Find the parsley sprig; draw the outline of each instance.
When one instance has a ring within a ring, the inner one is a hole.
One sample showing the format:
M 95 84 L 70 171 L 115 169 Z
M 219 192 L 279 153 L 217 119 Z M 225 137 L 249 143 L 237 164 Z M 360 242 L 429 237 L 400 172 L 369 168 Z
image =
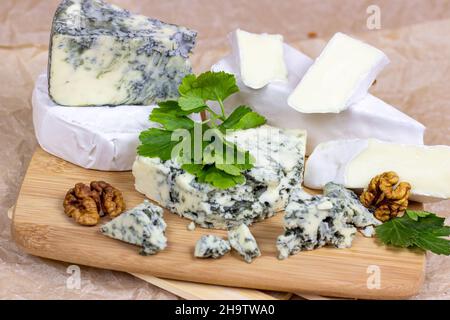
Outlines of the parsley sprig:
M 442 238 L 450 236 L 450 227 L 444 225 L 445 219 L 437 216 L 433 213 L 422 211 L 417 211 L 407 210 L 405 215 L 399 218 L 396 218 L 384 223 L 376 228 L 377 237 L 385 244 L 392 245 L 405 248 L 410 247 L 418 247 L 424 250 L 428 250 L 436 254 L 445 255 L 450 255 L 450 240 Z
M 170 100 L 158 103 L 158 108 L 153 109 L 149 119 L 161 125 L 157 128 L 151 128 L 141 133 L 140 138 L 141 143 L 138 149 L 138 154 L 147 157 L 157 157 L 164 161 L 172 158 L 174 149 L 181 142 L 173 138 L 176 131 L 180 129 L 187 130 L 192 140 L 189 161 L 181 165 L 184 170 L 196 176 L 199 182 L 209 183 L 218 188 L 225 189 L 246 182 L 243 172 L 253 167 L 253 159 L 248 151 L 242 150 L 224 138 L 227 130 L 240 130 L 254 128 L 262 125 L 267 121 L 264 117 L 255 112 L 248 106 L 238 106 L 230 115 L 226 116 L 224 101 L 233 94 L 239 91 L 234 75 L 223 72 L 206 72 L 197 76 L 192 74 L 185 77 L 179 87 L 180 97 L 176 100 Z M 210 142 L 206 141 L 196 142 L 200 147 L 200 151 L 195 146 L 196 130 L 206 131 L 211 130 L 213 137 Z M 208 120 L 201 123 L 194 122 L 189 116 L 201 112 L 208 112 Z M 220 112 L 216 112 L 207 104 L 212 101 L 220 105 Z M 220 142 L 222 150 L 212 148 L 213 142 Z M 178 160 L 182 158 L 183 154 L 176 154 Z M 202 153 L 198 162 L 198 151 Z M 233 158 L 229 159 L 231 153 Z

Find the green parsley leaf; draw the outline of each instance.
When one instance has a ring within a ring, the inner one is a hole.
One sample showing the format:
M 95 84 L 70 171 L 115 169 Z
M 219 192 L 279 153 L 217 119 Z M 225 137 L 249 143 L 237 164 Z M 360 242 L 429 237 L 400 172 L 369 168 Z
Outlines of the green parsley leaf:
M 245 183 L 245 177 L 241 174 L 237 176 L 231 175 L 217 168 L 213 165 L 210 165 L 204 173 L 203 177 L 202 182 L 207 182 L 220 189 L 226 189 L 232 187 L 236 185 Z
M 199 108 L 205 107 L 205 101 L 201 98 L 193 96 L 183 96 L 179 98 L 179 104 L 182 110 L 187 111 L 201 109 Z
M 450 241 L 442 237 L 450 236 L 450 227 L 444 225 L 445 219 L 438 217 L 433 213 L 418 211 L 413 211 L 407 210 L 405 215 L 399 218 L 393 219 L 375 228 L 378 237 L 383 243 L 401 247 L 416 247 L 433 252 L 436 254 L 450 255 Z
M 217 164 L 216 162 L 215 166 L 216 168 L 225 172 L 233 176 L 237 176 L 241 175 L 241 170 L 238 166 L 231 164 Z
M 406 213 L 412 220 L 417 221 L 419 217 L 425 217 L 431 214 L 430 212 L 422 211 L 407 210 Z
M 189 173 L 196 176 L 200 174 L 200 172 L 202 172 L 204 165 L 200 164 L 184 164 L 183 166 L 182 164 L 182 169 Z
M 229 129 L 236 130 L 241 130 L 253 128 L 258 127 L 266 123 L 266 119 L 262 116 L 257 113 L 252 111 L 250 107 L 243 105 L 235 109 L 230 115 L 220 126 L 221 130 L 225 131 L 225 130 Z
M 160 102 L 158 104 L 158 109 L 162 112 L 168 113 L 172 113 L 178 115 L 189 115 L 193 113 L 199 113 L 205 110 L 208 107 L 205 105 L 203 105 L 195 109 L 185 110 L 183 110 L 179 104 L 179 101 L 171 100 L 166 100 L 168 101 Z
M 138 148 L 138 154 L 142 156 L 153 158 L 158 157 L 163 161 L 171 159 L 172 149 L 180 142 L 171 140 L 172 134 L 173 132 L 157 128 L 151 128 L 147 130 L 142 132 L 139 137 L 141 144 Z
M 189 75 L 184 78 L 179 88 L 179 92 L 182 97 L 195 97 L 200 98 L 204 101 L 223 101 L 231 95 L 239 91 L 234 75 L 223 72 L 213 72 L 209 71 L 201 74 L 197 77 L 194 75 Z
M 184 115 L 180 115 L 175 112 L 167 112 L 166 110 L 159 108 L 155 108 L 150 116 L 150 120 L 158 123 L 162 124 L 165 129 L 170 131 L 174 131 L 178 129 L 186 129 L 188 130 L 194 128 L 194 121 Z
M 225 189 L 245 182 L 244 171 L 252 168 L 255 160 L 248 151 L 242 150 L 235 144 L 226 140 L 224 133 L 228 128 L 233 130 L 254 128 L 265 123 L 266 119 L 253 111 L 247 106 L 240 106 L 227 117 L 225 113 L 224 100 L 234 93 L 239 91 L 234 75 L 223 72 L 207 72 L 196 76 L 192 74 L 185 77 L 179 87 L 180 96 L 178 100 L 170 100 L 157 103 L 159 107 L 154 109 L 149 117 L 151 121 L 159 123 L 162 127 L 149 129 L 141 133 L 140 138 L 141 144 L 138 148 L 138 155 L 149 157 L 159 157 L 163 161 L 173 159 L 179 162 L 184 170 L 196 176 L 198 182 L 209 183 L 215 187 Z M 210 114 L 209 121 L 198 123 L 192 120 L 188 115 L 205 111 Z M 205 133 L 209 128 L 214 130 L 210 141 L 203 141 L 204 136 L 193 135 L 201 132 Z M 218 113 L 207 105 L 207 101 L 217 101 L 222 112 Z M 172 135 L 179 129 L 188 129 L 189 137 L 183 134 Z M 171 140 L 178 137 L 188 144 L 181 145 L 178 141 Z M 173 155 L 173 150 L 180 154 Z

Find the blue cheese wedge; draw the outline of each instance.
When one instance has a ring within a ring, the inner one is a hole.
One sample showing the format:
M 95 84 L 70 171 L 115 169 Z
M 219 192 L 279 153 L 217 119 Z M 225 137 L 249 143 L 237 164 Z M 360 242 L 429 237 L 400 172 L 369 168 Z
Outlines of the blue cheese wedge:
M 217 236 L 213 235 L 203 235 L 196 243 L 194 255 L 199 258 L 212 258 L 216 259 L 221 257 L 227 253 L 231 250 L 230 243 L 227 241 Z
M 152 255 L 166 248 L 167 244 L 167 239 L 165 235 L 166 225 L 165 221 L 163 219 L 163 209 L 145 200 L 143 203 L 128 211 L 122 214 L 113 220 L 101 227 L 101 232 L 109 237 L 142 247 L 140 253 L 143 255 Z
M 109 4 L 101 0 L 63 0 L 57 9 L 54 17 L 51 36 L 49 63 L 49 94 L 58 105 L 73 106 L 120 105 L 147 105 L 159 100 L 170 99 L 178 96 L 178 87 L 185 75 L 191 73 L 191 66 L 188 60 L 188 56 L 195 44 L 197 33 L 188 29 L 131 13 L 114 5 Z
M 133 172 L 136 190 L 175 213 L 192 220 L 197 224 L 203 227 L 210 228 L 227 229 L 244 223 L 249 224 L 272 216 L 286 206 L 290 191 L 295 187 L 301 184 L 303 175 L 306 135 L 304 131 L 298 130 L 290 131 L 267 126 L 263 126 L 258 128 L 234 132 L 227 135 L 227 140 L 235 142 L 241 149 L 248 150 L 255 159 L 254 167 L 245 173 L 246 183 L 224 190 L 218 189 L 208 184 L 197 182 L 195 177 L 181 169 L 180 164 L 172 160 L 163 162 L 158 158 L 149 158 L 138 156 L 133 166 Z
M 305 250 L 313 250 L 327 245 L 331 245 L 337 248 L 346 248 L 351 247 L 353 239 L 358 229 L 362 229 L 365 236 L 373 236 L 374 226 L 381 224 L 373 216 L 359 201 L 354 193 L 340 185 L 331 183 L 326 186 L 324 195 L 317 195 L 313 196 L 308 194 L 299 188 L 295 189 L 292 193 L 286 208 L 286 214 L 284 218 L 285 233 L 277 238 L 277 247 L 280 259 L 284 259 L 289 256 Z
M 228 238 L 232 248 L 238 252 L 244 259 L 247 263 L 251 263 L 254 258 L 260 257 L 261 253 L 254 237 L 251 233 L 247 225 L 241 224 L 240 226 L 232 228 L 228 232 Z

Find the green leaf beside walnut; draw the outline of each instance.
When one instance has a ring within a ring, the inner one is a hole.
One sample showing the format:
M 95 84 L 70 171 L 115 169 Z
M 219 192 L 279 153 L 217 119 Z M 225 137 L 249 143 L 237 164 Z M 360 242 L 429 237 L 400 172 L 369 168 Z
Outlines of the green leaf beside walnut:
M 384 244 L 389 245 L 406 248 L 412 248 L 417 247 L 426 251 L 430 251 L 436 254 L 445 255 L 450 255 L 450 241 L 444 237 L 450 236 L 450 227 L 444 225 L 445 219 L 437 216 L 431 212 L 406 210 L 406 213 L 402 217 L 393 219 L 381 225 L 376 228 L 376 235 Z

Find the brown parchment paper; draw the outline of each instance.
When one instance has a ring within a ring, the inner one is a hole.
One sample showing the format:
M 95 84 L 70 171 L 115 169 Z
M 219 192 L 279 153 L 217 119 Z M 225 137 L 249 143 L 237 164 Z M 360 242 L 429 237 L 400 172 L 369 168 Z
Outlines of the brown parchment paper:
M 450 1 L 410 0 L 387 0 L 379 1 L 357 0 L 280 0 L 276 1 L 268 0 L 110 0 L 115 4 L 146 15 L 199 30 L 199 41 L 192 60 L 196 72 L 205 71 L 223 55 L 228 52 L 227 33 L 238 27 L 255 32 L 282 33 L 285 40 L 314 58 L 334 32 L 341 31 L 355 35 L 384 50 L 392 61 L 380 76 L 371 92 L 427 125 L 426 140 L 428 144 L 450 144 Z M 24 174 L 36 144 L 31 117 L 31 95 L 35 78 L 46 69 L 49 32 L 53 13 L 59 0 L 0 0 L 0 147 L 2 152 L 0 158 L 0 299 L 175 299 L 173 295 L 124 273 L 96 269 L 81 266 L 81 289 L 69 289 L 67 285 L 70 275 L 67 271 L 68 264 L 33 257 L 22 252 L 12 240 L 7 210 L 14 205 Z M 420 294 L 414 298 L 437 299 L 450 299 L 450 258 L 428 254 L 425 282 Z M 367 30 L 367 7 L 374 4 L 381 8 L 381 30 Z M 450 201 L 427 205 L 426 209 L 450 217 Z

